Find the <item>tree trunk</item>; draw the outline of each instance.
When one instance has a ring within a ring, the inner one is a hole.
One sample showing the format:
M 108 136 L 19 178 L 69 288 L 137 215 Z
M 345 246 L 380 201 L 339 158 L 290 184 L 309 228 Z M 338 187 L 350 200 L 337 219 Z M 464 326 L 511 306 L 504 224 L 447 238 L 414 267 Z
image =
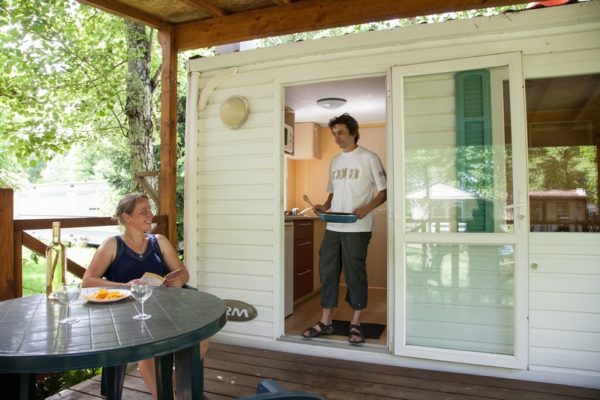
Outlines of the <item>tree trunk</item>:
M 133 177 L 136 173 L 156 170 L 153 151 L 152 94 L 152 85 L 150 73 L 151 45 L 149 38 L 146 33 L 146 28 L 142 25 L 127 21 L 127 45 L 128 51 L 127 55 L 128 71 L 125 113 L 128 120 L 128 139 L 130 146 L 131 170 Z M 132 185 L 134 190 L 141 191 L 142 189 L 138 182 L 134 180 Z M 154 181 L 151 186 L 156 189 L 156 182 Z

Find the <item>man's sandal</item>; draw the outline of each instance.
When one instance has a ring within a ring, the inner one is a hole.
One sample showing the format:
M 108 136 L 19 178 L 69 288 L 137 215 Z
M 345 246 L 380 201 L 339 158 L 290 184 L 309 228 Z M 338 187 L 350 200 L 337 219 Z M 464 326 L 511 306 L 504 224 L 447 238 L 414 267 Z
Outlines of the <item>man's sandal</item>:
M 319 327 L 319 331 L 314 327 L 310 327 L 305 330 L 301 335 L 305 338 L 312 338 L 317 337 L 321 335 L 329 335 L 333 334 L 334 330 L 332 325 L 326 325 L 320 321 L 318 322 L 314 325 Z
M 349 331 L 348 340 L 349 344 L 353 345 L 357 345 L 361 344 L 365 342 L 364 334 L 362 333 L 360 325 L 355 325 L 351 324 L 349 327 Z

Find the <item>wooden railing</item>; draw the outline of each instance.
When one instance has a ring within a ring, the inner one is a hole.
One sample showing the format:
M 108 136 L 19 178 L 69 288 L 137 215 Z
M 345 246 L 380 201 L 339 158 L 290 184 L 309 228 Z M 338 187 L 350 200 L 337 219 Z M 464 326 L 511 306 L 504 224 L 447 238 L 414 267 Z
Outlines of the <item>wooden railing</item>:
M 26 232 L 29 230 L 52 229 L 52 222 L 57 221 L 61 223 L 61 228 L 75 228 L 118 225 L 117 221 L 110 217 L 59 218 L 33 219 L 13 219 L 13 190 L 0 188 L 0 301 L 22 296 L 22 250 L 24 246 L 39 255 L 44 256 L 47 245 Z M 153 220 L 156 225 L 154 232 L 167 236 L 169 231 L 169 219 L 167 215 L 156 215 Z M 86 269 L 72 260 L 67 259 L 67 270 L 81 279 Z

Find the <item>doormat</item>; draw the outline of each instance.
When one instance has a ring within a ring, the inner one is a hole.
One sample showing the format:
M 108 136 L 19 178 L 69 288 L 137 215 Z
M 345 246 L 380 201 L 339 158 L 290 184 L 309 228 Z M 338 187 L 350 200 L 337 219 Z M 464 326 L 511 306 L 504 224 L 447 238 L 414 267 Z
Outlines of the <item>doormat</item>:
M 361 329 L 366 339 L 379 339 L 386 327 L 386 325 L 379 324 L 373 323 L 367 323 L 361 322 Z M 350 322 L 348 321 L 332 320 L 332 323 L 334 331 L 334 335 L 348 336 L 349 332 L 349 326 Z

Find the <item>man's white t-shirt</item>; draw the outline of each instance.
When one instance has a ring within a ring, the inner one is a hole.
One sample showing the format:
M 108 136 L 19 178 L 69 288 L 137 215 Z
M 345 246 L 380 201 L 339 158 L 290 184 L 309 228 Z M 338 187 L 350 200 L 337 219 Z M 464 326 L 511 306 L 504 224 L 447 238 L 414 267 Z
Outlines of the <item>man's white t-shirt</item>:
M 334 194 L 329 212 L 339 212 L 350 213 L 370 202 L 377 193 L 387 188 L 386 173 L 378 156 L 373 152 L 360 146 L 349 152 L 343 152 L 334 157 L 330 162 L 327 192 Z M 342 232 L 370 232 L 374 229 L 373 214 L 371 211 L 367 216 L 352 223 L 339 223 L 327 222 L 327 230 Z

